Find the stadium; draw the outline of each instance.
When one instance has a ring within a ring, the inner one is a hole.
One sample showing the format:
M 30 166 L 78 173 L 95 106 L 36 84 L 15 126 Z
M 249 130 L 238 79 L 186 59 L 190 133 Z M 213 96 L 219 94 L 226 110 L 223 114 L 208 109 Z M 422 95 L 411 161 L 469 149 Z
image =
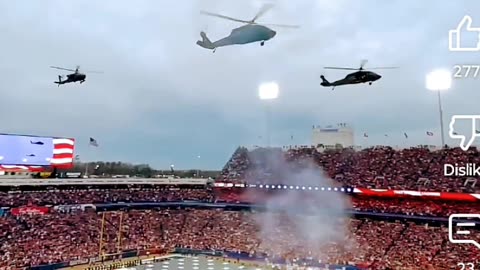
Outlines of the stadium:
M 134 1 L 70 1 L 52 0 L 25 4 L 15 1 L 0 1 L 1 94 L 0 161 L 0 270 L 332 270 L 471 270 L 480 268 L 480 173 L 478 93 L 480 38 L 480 2 L 463 0 L 437 2 L 406 0 L 379 1 L 323 0 L 246 0 Z
M 98 166 L 91 166 L 84 171 L 74 159 L 74 139 L 69 139 L 3 134 L 10 143 L 10 155 L 19 155 L 31 146 L 30 141 L 59 141 L 67 144 L 43 144 L 50 149 L 38 152 L 48 157 L 38 162 L 21 160 L 24 164 L 4 165 L 0 188 L 2 247 L 0 269 L 58 269 L 69 267 L 84 269 L 300 269 L 307 267 L 311 269 L 447 269 L 461 258 L 479 259 L 475 246 L 456 245 L 448 241 L 448 216 L 457 213 L 476 213 L 480 210 L 475 179 L 466 177 L 456 179 L 435 177 L 445 162 L 461 163 L 466 160 L 478 162 L 479 155 L 475 147 L 466 152 L 455 148 L 431 150 L 423 146 L 400 149 L 382 146 L 358 149 L 352 145 L 353 129 L 332 131 L 314 128 L 312 146 L 291 146 L 280 148 L 237 148 L 216 178 L 181 177 L 172 169 L 169 175 L 118 176 L 114 170 L 96 175 Z M 47 178 L 35 177 L 41 170 L 52 172 Z

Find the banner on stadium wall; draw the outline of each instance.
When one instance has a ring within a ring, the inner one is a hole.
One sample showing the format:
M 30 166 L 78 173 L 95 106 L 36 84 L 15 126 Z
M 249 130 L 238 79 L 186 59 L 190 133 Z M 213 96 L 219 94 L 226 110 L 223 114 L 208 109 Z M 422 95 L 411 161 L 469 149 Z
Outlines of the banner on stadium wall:
M 69 263 L 59 263 L 50 265 L 44 265 L 31 267 L 28 269 L 33 270 L 52 270 L 64 268 L 69 267 Z
M 88 262 L 91 263 L 95 263 L 100 261 L 102 260 L 98 257 L 93 257 L 89 259 Z
M 82 178 L 82 173 L 78 172 L 63 172 L 58 175 L 58 178 Z
M 10 211 L 12 215 L 16 216 L 23 215 L 41 215 L 46 214 L 49 212 L 49 208 L 48 207 L 30 206 L 26 206 L 24 207 L 12 208 Z
M 179 179 L 173 178 L 168 178 L 170 179 L 165 179 L 165 184 L 182 185 L 204 185 L 207 183 L 207 179 L 199 178 L 177 178 Z
M 61 205 L 55 206 L 52 208 L 56 211 L 64 213 L 69 213 L 77 211 L 84 211 L 89 208 L 96 209 L 96 206 L 92 204 L 79 204 L 77 205 Z
M 82 209 L 81 205 L 57 205 L 59 206 L 54 206 L 54 208 L 53 209 L 58 212 L 65 213 L 69 213 L 79 211 L 83 210 Z
M 82 260 L 74 260 L 69 262 L 69 266 L 74 266 L 83 264 L 87 264 L 89 263 L 89 259 L 84 259 Z

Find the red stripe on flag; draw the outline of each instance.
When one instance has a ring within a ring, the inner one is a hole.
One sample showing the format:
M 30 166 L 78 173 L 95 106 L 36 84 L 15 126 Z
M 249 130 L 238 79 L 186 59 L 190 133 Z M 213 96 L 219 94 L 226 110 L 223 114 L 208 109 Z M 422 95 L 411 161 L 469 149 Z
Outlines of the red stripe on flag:
M 69 144 L 54 144 L 54 149 L 72 149 L 73 151 L 74 147 L 74 146 Z
M 62 154 L 55 154 L 53 155 L 53 159 L 61 159 L 66 158 L 73 159 L 73 155 L 69 153 L 64 153 Z

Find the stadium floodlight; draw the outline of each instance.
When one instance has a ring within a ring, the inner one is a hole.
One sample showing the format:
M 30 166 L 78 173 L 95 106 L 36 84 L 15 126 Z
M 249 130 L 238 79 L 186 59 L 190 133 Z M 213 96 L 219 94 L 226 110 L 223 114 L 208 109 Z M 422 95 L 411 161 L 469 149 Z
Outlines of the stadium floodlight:
M 445 91 L 450 89 L 452 84 L 452 75 L 450 71 L 442 69 L 438 69 L 431 72 L 427 74 L 426 79 L 426 87 L 428 90 L 435 91 Z
M 431 72 L 426 76 L 426 88 L 431 91 L 436 91 L 438 96 L 439 115 L 440 121 L 441 144 L 442 149 L 445 146 L 443 116 L 443 112 L 440 92 L 445 91 L 450 89 L 452 84 L 452 75 L 450 71 L 443 69 L 439 69 Z
M 278 98 L 279 92 L 279 87 L 277 83 L 275 82 L 269 82 L 267 83 L 263 83 L 259 86 L 258 93 L 260 99 L 263 100 L 270 100 Z
M 279 92 L 279 87 L 277 83 L 275 82 L 267 82 L 260 84 L 260 85 L 258 89 L 258 95 L 261 100 L 273 100 L 278 98 Z M 270 133 L 270 125 L 271 120 L 269 119 L 271 118 L 270 113 L 271 109 L 270 108 L 270 102 L 266 102 L 266 131 L 267 147 L 270 147 L 270 140 L 271 142 Z

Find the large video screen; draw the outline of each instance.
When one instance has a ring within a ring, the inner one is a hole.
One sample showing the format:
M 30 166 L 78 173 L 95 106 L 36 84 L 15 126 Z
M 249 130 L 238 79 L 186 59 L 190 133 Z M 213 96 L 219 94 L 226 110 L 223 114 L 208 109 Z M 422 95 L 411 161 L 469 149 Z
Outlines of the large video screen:
M 20 135 L 0 134 L 0 165 L 25 165 L 46 166 L 68 164 L 73 162 L 74 141 L 71 139 L 44 137 L 30 136 Z

